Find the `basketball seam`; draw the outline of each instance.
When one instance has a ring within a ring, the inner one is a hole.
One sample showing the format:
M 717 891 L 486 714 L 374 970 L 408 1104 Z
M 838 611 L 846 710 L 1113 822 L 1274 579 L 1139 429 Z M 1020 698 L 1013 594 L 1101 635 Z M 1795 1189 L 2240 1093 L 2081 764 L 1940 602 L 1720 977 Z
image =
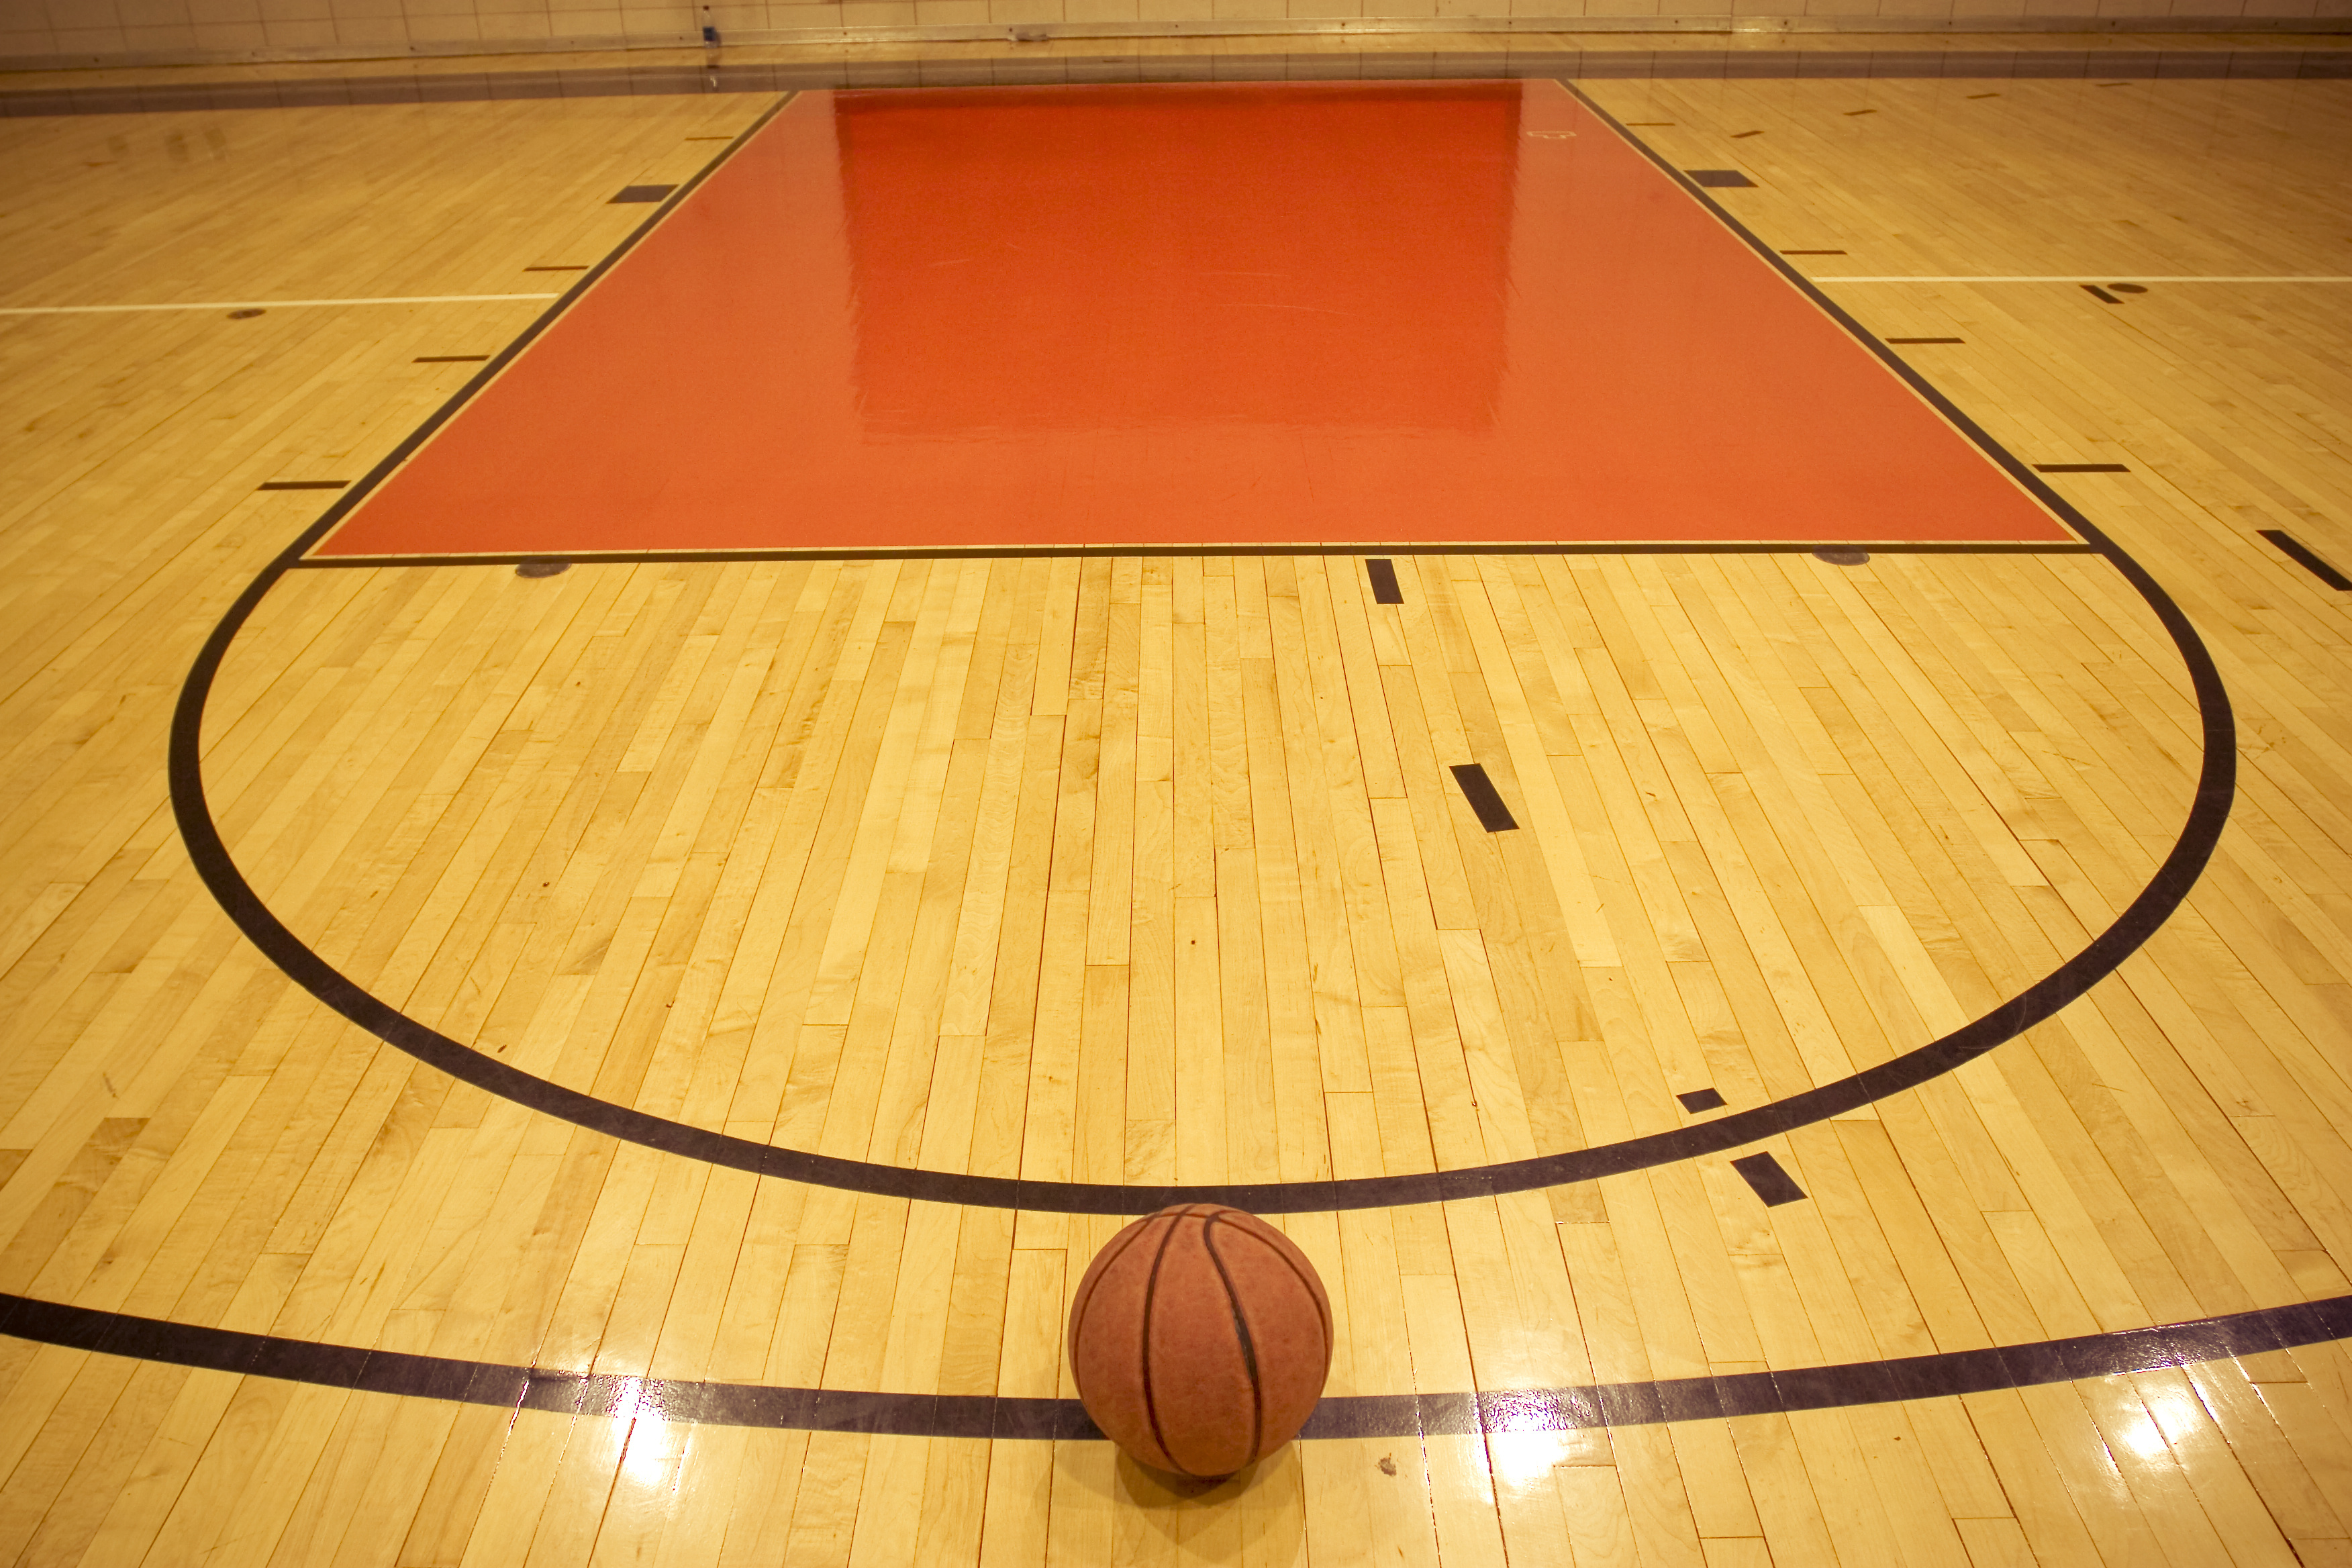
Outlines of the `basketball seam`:
M 1090 1267 L 1091 1280 L 1082 1279 L 1080 1292 L 1072 1306 L 1070 1336 L 1072 1347 L 1073 1373 L 1075 1378 L 1076 1345 L 1091 1297 L 1097 1291 L 1118 1258 L 1148 1234 L 1150 1222 L 1148 1218 L 1126 1228 L 1129 1232 L 1123 1242 L 1114 1238 L 1116 1250 L 1108 1247 L 1095 1261 L 1102 1266 L 1099 1272 L 1094 1272 Z
M 1202 1244 L 1218 1273 L 1228 1300 L 1239 1345 L 1252 1388 L 1253 1432 L 1247 1463 L 1258 1458 L 1263 1439 L 1265 1392 L 1252 1337 L 1230 1275 L 1216 1247 L 1213 1233 L 1223 1218 L 1223 1215 L 1212 1215 L 1203 1221 Z
M 1181 1226 L 1181 1217 L 1172 1219 L 1151 1262 L 1140 1316 L 1139 1383 L 1147 1419 L 1154 1441 L 1174 1468 L 1188 1475 L 1167 1442 L 1160 1426 L 1153 1396 L 1150 1333 L 1152 1314 L 1158 1278 L 1166 1255 Z
M 1319 1278 L 1302 1271 L 1299 1262 L 1292 1258 L 1288 1252 L 1263 1237 L 1236 1226 L 1232 1228 L 1256 1240 L 1281 1261 L 1298 1280 L 1318 1308 L 1318 1318 L 1325 1339 L 1327 1370 L 1330 1360 L 1336 1350 L 1334 1324 L 1326 1292 L 1319 1288 Z

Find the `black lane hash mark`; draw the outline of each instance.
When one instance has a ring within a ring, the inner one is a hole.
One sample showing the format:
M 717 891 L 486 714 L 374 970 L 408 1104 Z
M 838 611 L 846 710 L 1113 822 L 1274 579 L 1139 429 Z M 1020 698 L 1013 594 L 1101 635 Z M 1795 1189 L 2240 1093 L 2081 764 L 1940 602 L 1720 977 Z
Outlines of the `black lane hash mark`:
M 2142 295 L 2149 292 L 2146 286 L 2128 282 L 2117 282 L 2108 286 L 2113 292 L 2119 294 Z
M 2331 588 L 2339 591 L 2352 591 L 2352 581 L 2327 561 L 2282 530 L 2262 530 L 2259 534 Z
M 257 491 L 339 490 L 348 488 L 350 481 L 333 480 L 281 480 L 264 482 L 257 487 Z
M 1898 337 L 1885 340 L 1891 345 L 1945 344 L 1960 344 L 1966 340 L 1957 337 Z
M 376 1350 L 187 1324 L 0 1294 L 0 1333 L 33 1343 L 344 1390 L 593 1417 L 656 1416 L 668 1422 L 752 1428 L 1029 1440 L 1100 1440 L 1078 1399 L 876 1393 L 579 1373 Z M 1506 1391 L 1325 1396 L 1299 1435 L 1308 1441 L 1632 1426 L 1895 1403 L 2104 1378 L 2304 1347 L 2352 1337 L 2352 1295 L 2209 1319 L 2034 1342 L 1822 1366 L 1641 1382 Z
M 2057 463 L 2053 464 L 2036 464 L 2032 467 L 2037 473 L 2121 473 L 2130 471 L 2126 465 L 2116 463 Z
M 1375 602 L 1381 604 L 1402 604 L 1402 597 L 1400 584 L 1392 562 L 1388 559 L 1374 558 L 1367 560 L 1367 570 Z
M 2085 284 L 2081 287 L 2087 292 L 2105 303 L 2114 304 L 2122 302 L 2118 297 L 2095 285 Z
M 1857 566 L 1868 563 L 1871 558 L 1868 552 L 1860 548 L 1843 547 L 1825 547 L 1812 552 L 1816 558 L 1828 563 L 1844 566 Z
M 1769 1152 L 1733 1159 L 1730 1163 L 1744 1178 L 1766 1205 L 1775 1206 L 1802 1200 L 1807 1195 Z
M 542 579 L 558 575 L 569 570 L 571 565 L 569 561 L 557 558 L 540 557 L 526 559 L 517 564 L 514 575 L 527 579 Z
M 1874 114 L 1878 110 L 1867 108 L 1850 111 L 1843 111 L 1847 117 L 1855 117 L 1864 115 Z
M 1731 139 L 1745 139 L 1759 135 L 1763 133 L 1760 130 L 1752 130 L 1739 132 L 1732 133 Z
M 486 363 L 490 356 L 484 354 L 471 355 L 441 355 L 417 356 L 412 363 Z
M 1517 829 L 1517 826 L 1481 763 L 1452 765 L 1451 771 L 1469 805 L 1484 827 L 1490 833 Z
M 1989 93 L 1965 95 L 1970 100 L 1996 98 L 2003 95 L 1998 92 L 1987 92 Z
M 266 310 L 259 308 L 242 308 L 226 312 L 226 318 L 232 320 L 248 320 L 257 318 L 266 314 Z
M 208 806 L 201 744 L 208 699 L 228 651 L 273 586 L 297 567 L 331 565 L 308 554 L 350 512 L 661 220 L 656 210 L 599 265 L 297 536 L 236 597 L 193 660 L 172 719 L 168 775 L 174 819 L 198 875 L 234 923 L 274 964 L 328 1007 L 425 1065 L 545 1116 L 641 1146 L 764 1177 L 958 1205 L 1135 1216 L 1183 1202 L 1220 1202 L 1263 1215 L 1368 1209 L 1481 1197 L 1566 1185 L 1735 1151 L 1843 1114 L 1937 1079 L 2009 1043 L 2081 997 L 2157 933 L 2196 886 L 2231 814 L 2237 766 L 2234 713 L 2219 668 L 2187 616 L 2147 569 L 1940 392 L 1884 347 L 1851 315 L 1699 190 L 1694 199 L 1931 405 L 2082 540 L 2080 545 L 1902 547 L 1973 552 L 2097 552 L 2148 605 L 2181 658 L 2198 704 L 2200 762 L 2195 795 L 2165 859 L 2112 923 L 2048 973 L 1970 1022 L 1857 1074 L 1704 1121 L 1586 1148 L 1463 1169 L 1319 1181 L 1180 1185 L 1024 1180 L 895 1166 L 787 1148 L 647 1113 L 522 1072 L 401 1012 L 337 970 L 290 931 L 242 874 Z M 345 557 L 331 565 L 483 564 L 483 557 Z M 1627 142 L 1668 179 L 1682 177 L 1674 164 L 1630 136 Z M 1570 82 L 1562 87 L 1604 126 L 1620 123 Z M 1516 552 L 1559 552 L 1556 543 L 1511 547 Z M 745 135 L 756 134 L 782 106 L 780 100 Z M 1167 554 L 1200 554 L 1199 546 L 1160 547 Z M 1786 545 L 1747 545 L 1745 552 L 1786 552 Z M 1150 547 L 1124 547 L 1101 553 L 1151 554 Z M 1617 554 L 1626 545 L 1568 546 Z M 1322 552 L 1356 556 L 1361 545 Z
M 1676 1098 L 1687 1112 L 1696 1113 L 1721 1108 L 1727 1102 L 1718 1091 L 1711 1088 L 1706 1088 L 1677 1094 Z
M 677 187 L 673 184 L 633 184 L 623 188 L 607 205 L 639 204 L 657 203 L 667 199 Z
M 1698 186 L 1709 188 L 1750 188 L 1755 183 L 1739 170 L 1694 169 L 1684 171 Z

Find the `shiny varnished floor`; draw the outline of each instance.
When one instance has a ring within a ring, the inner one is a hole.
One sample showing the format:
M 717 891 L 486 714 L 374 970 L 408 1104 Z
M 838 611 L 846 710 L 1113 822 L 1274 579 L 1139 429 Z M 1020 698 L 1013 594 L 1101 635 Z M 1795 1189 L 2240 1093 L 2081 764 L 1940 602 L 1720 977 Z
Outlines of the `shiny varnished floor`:
M 704 1129 L 890 1166 L 1113 1184 L 1407 1175 L 1591 1146 L 1706 1121 L 1674 1096 L 1712 1087 L 1735 1112 L 1909 1052 L 2029 985 L 2118 917 L 2174 845 L 2199 773 L 2199 717 L 2179 656 L 2138 594 L 2095 556 L 1612 554 L 1402 557 L 1401 605 L 1375 604 L 1357 556 L 595 563 L 535 581 L 500 566 L 302 569 L 274 586 L 225 661 L 205 729 L 209 805 L 252 887 L 305 943 L 418 1020 L 548 1081 Z M 178 682 L 230 601 L 327 499 L 260 483 L 356 479 L 470 373 L 419 357 L 495 353 L 541 306 L 519 301 L 3 320 L 0 963 L 0 1290 L 46 1301 L 346 1346 L 638 1378 L 1017 1398 L 1069 1393 L 1058 1337 L 1067 1289 L 1117 1219 L 860 1194 L 753 1175 L 613 1139 L 455 1081 L 328 1013 L 245 942 L 194 875 L 167 805 L 163 744 Z M 2153 283 L 2108 305 L 2072 282 L 1823 285 L 1899 352 L 2026 460 L 2126 468 L 2052 478 L 2189 613 L 2235 700 L 2242 762 L 2231 824 L 2185 907 L 2084 1001 L 1960 1071 L 1762 1142 L 1809 1195 L 1768 1210 L 1720 1153 L 1505 1196 L 1284 1215 L 1340 1312 L 1335 1394 L 1453 1394 L 1800 1369 L 2091 1334 L 2345 1295 L 2352 1237 L 2352 928 L 2345 602 L 2255 534 L 2277 527 L 2350 563 L 2347 285 Z M 0 1544 L 29 1563 L 2315 1563 L 2352 1561 L 2352 1365 L 2332 1342 L 2120 1376 L 1725 1418 L 1305 1441 L 1225 1487 L 1176 1496 L 1097 1442 L 807 1431 L 372 1393 L 0 1340 Z M 1594 86 L 1676 166 L 1748 169 L 1726 207 L 1819 276 L 2146 278 L 2346 274 L 2352 96 L 2342 84 L 1772 82 Z M 640 218 L 613 190 L 682 179 L 766 102 L 728 97 L 53 119 L 0 127 L 12 187 L 0 305 L 530 292 L 601 255 Z M 1523 826 L 1485 833 L 1444 770 L 1476 758 Z

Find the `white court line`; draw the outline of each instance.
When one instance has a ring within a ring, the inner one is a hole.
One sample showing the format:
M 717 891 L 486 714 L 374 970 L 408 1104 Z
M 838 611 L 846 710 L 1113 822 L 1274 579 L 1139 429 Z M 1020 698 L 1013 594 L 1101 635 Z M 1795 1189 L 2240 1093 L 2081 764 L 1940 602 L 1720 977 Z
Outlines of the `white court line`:
M 2111 284 L 2116 282 L 2148 283 L 2221 283 L 2242 284 L 2289 283 L 2352 283 L 2352 276 L 2151 276 L 2111 273 L 2082 276 L 1936 276 L 1905 275 L 1874 276 L 1818 275 L 1809 279 L 1815 282 L 1863 283 L 2044 283 Z
M 296 308 L 499 301 L 547 300 L 561 297 L 554 293 L 509 293 L 401 297 L 224 301 L 168 304 L 143 304 L 0 308 L 0 315 L 14 316 L 62 314 Z

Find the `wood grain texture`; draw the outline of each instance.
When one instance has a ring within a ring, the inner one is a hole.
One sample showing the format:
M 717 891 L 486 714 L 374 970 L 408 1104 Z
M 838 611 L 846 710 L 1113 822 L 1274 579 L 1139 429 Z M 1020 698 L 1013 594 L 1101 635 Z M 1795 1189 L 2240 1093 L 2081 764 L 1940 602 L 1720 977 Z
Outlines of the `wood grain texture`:
M 591 564 L 536 582 L 494 567 L 298 571 L 273 589 L 225 665 L 205 731 L 210 804 L 246 875 L 303 940 L 380 996 L 521 1070 L 698 1127 L 893 1166 L 1097 1182 L 1298 1180 L 1452 1169 L 1678 1128 L 1689 1089 L 1753 1107 L 1908 1051 L 2032 984 L 2113 920 L 2172 844 L 2197 775 L 2197 715 L 2177 654 L 2138 596 L 2096 558 L 1881 555 L 1856 568 L 1796 556 L 1398 556 L 1403 604 L 1378 605 L 1354 557 Z M 177 682 L 226 605 L 323 502 L 264 480 L 357 478 L 468 374 L 417 355 L 496 351 L 530 305 L 11 320 L 0 324 L 0 1290 L 209 1326 L 574 1371 L 915 1393 L 1067 1395 L 1066 1301 L 1116 1219 L 924 1205 L 761 1180 L 585 1132 L 446 1079 L 322 1010 L 235 934 L 173 834 L 162 747 Z M 2072 286 L 1826 285 L 1874 333 L 1965 340 L 1902 353 L 2025 458 L 2127 465 L 2053 480 L 2164 583 L 2209 640 L 2239 710 L 2242 794 L 2208 874 L 2142 953 L 2060 1016 L 1958 1073 L 1763 1143 L 1809 1196 L 1767 1211 L 1720 1156 L 1506 1198 L 1282 1219 L 1332 1290 L 1335 1394 L 1448 1393 L 1787 1369 L 2109 1331 L 2345 1293 L 2352 1237 L 2352 762 L 2346 604 L 2255 535 L 2274 525 L 2352 563 L 2352 359 L 2339 293 L 2183 284 L 2105 306 Z M 2081 1384 L 1674 1426 L 1298 1444 L 1217 1489 L 1181 1492 L 1100 1445 L 737 1429 L 353 1394 L 0 1339 L 0 1554 L 38 1563 L 2315 1563 L 2352 1558 L 2352 1362 L 2335 1345 Z M 2343 272 L 2352 94 L 2342 83 L 1599 82 L 1675 164 L 1754 169 L 1725 205 L 1820 273 Z M 594 260 L 643 214 L 603 205 L 620 184 L 678 181 L 762 106 L 719 97 L 6 121 L 0 303 L 500 291 L 531 265 Z M 1476 761 L 1522 826 L 1487 834 L 1446 771 Z

